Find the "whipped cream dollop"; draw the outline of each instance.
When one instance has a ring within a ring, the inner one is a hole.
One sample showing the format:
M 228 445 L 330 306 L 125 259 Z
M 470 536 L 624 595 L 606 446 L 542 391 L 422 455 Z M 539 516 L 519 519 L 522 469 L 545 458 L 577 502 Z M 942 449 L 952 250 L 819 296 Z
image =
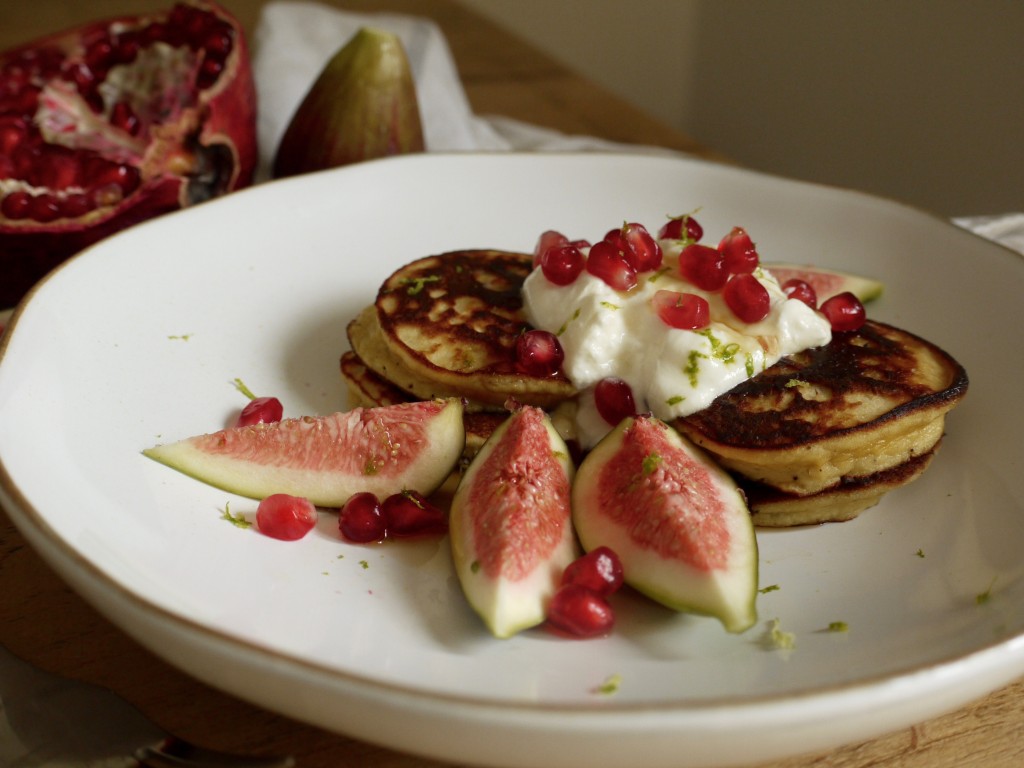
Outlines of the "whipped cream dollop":
M 585 270 L 567 286 L 553 285 L 538 267 L 526 278 L 522 291 L 524 310 L 531 325 L 556 334 L 564 351 L 563 371 L 580 393 L 575 416 L 577 437 L 585 448 L 591 447 L 612 427 L 598 415 L 591 390 L 603 378 L 616 377 L 629 383 L 639 412 L 649 412 L 665 422 L 706 408 L 714 399 L 777 362 L 782 356 L 829 343 L 832 334 L 829 320 L 800 300 L 789 299 L 769 271 L 759 266 L 754 274 L 770 295 L 770 310 L 765 318 L 752 324 L 741 321 L 726 304 L 721 291 L 710 292 L 699 289 L 681 276 L 678 267 L 681 241 L 661 240 L 665 260 L 659 270 L 638 274 L 638 284 L 630 291 L 618 291 Z M 694 331 L 670 327 L 660 318 L 651 302 L 656 291 L 664 289 L 703 296 L 709 303 L 710 325 Z

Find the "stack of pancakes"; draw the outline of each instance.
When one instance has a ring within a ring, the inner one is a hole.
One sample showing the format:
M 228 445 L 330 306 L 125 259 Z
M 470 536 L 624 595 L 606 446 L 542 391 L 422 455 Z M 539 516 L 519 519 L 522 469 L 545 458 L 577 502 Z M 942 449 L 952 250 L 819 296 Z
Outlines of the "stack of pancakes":
M 905 331 L 871 320 L 859 331 L 834 334 L 831 344 L 783 358 L 777 364 L 716 399 L 707 409 L 675 421 L 673 426 L 730 470 L 746 493 L 755 524 L 776 527 L 846 520 L 877 503 L 884 494 L 913 480 L 924 471 L 941 442 L 946 414 L 965 396 L 969 382 L 964 368 L 938 347 Z M 347 328 L 351 349 L 342 356 L 341 368 L 353 405 L 369 406 L 445 396 L 458 396 L 466 400 L 467 456 L 471 456 L 506 415 L 509 400 L 554 410 L 572 402 L 576 392 L 564 376 L 535 377 L 515 369 L 515 339 L 530 327 L 523 314 L 520 289 L 533 264 L 531 255 L 493 250 L 447 252 L 421 259 L 400 268 L 383 283 L 376 298 Z

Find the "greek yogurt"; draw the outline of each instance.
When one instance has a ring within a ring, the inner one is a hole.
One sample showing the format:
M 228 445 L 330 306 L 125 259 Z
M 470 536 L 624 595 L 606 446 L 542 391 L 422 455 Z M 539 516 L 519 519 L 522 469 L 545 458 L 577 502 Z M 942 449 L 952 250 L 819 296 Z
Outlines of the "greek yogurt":
M 522 292 L 526 317 L 534 327 L 552 332 L 558 337 L 564 352 L 563 372 L 581 393 L 575 415 L 577 438 L 585 448 L 590 447 L 611 427 L 597 414 L 591 390 L 598 381 L 608 377 L 620 377 L 630 385 L 639 412 L 648 412 L 665 421 L 704 409 L 717 397 L 777 362 L 782 356 L 829 343 L 832 329 L 827 319 L 801 301 L 787 298 L 775 277 L 759 266 L 754 274 L 768 292 L 771 306 L 765 319 L 749 324 L 738 319 L 726 304 L 720 292 L 703 291 L 682 278 L 677 265 L 682 242 L 663 239 L 664 262 L 658 270 L 640 274 L 637 286 L 629 291 L 618 291 L 585 270 L 571 284 L 561 287 L 550 282 L 538 267 L 526 278 Z M 662 321 L 651 304 L 656 291 L 664 289 L 703 296 L 709 303 L 710 325 L 695 331 L 672 328 Z

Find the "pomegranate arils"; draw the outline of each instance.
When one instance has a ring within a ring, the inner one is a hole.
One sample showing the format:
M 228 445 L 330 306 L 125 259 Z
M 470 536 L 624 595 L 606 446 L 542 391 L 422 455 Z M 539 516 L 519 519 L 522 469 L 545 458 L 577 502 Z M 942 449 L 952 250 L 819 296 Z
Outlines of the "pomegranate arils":
M 560 370 L 564 357 L 564 352 L 558 339 L 555 335 L 547 331 L 539 330 L 528 330 L 519 336 L 516 343 L 516 366 L 522 372 L 532 376 L 545 377 L 554 375 Z
M 613 426 L 617 425 L 624 419 L 636 415 L 636 408 L 635 399 L 630 385 L 621 378 L 613 377 L 606 377 L 595 384 L 594 395 L 595 405 L 600 416 L 609 424 Z
M 559 588 L 553 596 L 547 610 L 547 619 L 552 626 L 574 636 L 582 638 L 596 637 L 608 634 L 614 626 L 614 612 L 604 597 L 592 590 L 577 584 L 568 584 Z
M 355 543 L 366 543 L 384 540 L 386 533 L 386 524 L 382 514 L 381 504 L 375 494 L 368 492 L 359 492 L 349 498 L 339 512 L 339 531 L 344 538 Z
M 569 245 L 569 239 L 563 234 L 555 230 L 547 230 L 540 235 L 533 251 L 533 267 L 540 265 L 542 257 L 549 249 L 562 246 Z
M 623 226 L 621 233 L 629 249 L 632 258 L 627 257 L 633 265 L 637 272 L 652 271 L 657 269 L 662 265 L 663 253 L 659 244 L 643 225 L 636 223 L 628 223 Z
M 807 282 L 798 278 L 791 278 L 782 283 L 781 288 L 788 298 L 799 300 L 803 302 L 813 309 L 817 309 L 817 297 L 814 288 Z
M 851 292 L 847 291 L 831 297 L 822 303 L 820 310 L 830 322 L 832 330 L 838 332 L 859 330 L 863 325 L 866 319 L 866 311 L 861 301 Z
M 724 255 L 726 268 L 730 274 L 741 274 L 752 273 L 759 264 L 759 257 L 755 245 L 745 230 L 740 227 L 734 227 L 720 242 L 718 248 Z
M 607 596 L 620 589 L 624 581 L 622 564 L 615 552 L 606 546 L 601 546 L 578 558 L 567 566 L 563 573 L 561 585 L 576 584 L 591 590 L 602 596 Z
M 694 243 L 685 247 L 679 255 L 679 267 L 681 275 L 687 280 L 697 287 L 707 291 L 718 291 L 724 287 L 729 276 L 726 266 L 724 256 L 718 249 Z
M 657 290 L 652 299 L 652 304 L 659 318 L 667 325 L 673 328 L 685 330 L 697 330 L 707 327 L 710 322 L 710 308 L 706 299 L 698 295 L 668 290 Z
M 283 414 L 283 406 L 279 399 L 272 397 L 259 397 L 251 400 L 242 410 L 234 426 L 239 427 L 249 426 L 262 423 L 273 423 L 281 421 Z
M 569 244 L 548 248 L 540 258 L 540 266 L 545 277 L 553 284 L 563 286 L 571 284 L 584 269 L 585 261 L 583 254 L 576 246 Z
M 306 499 L 286 494 L 274 494 L 263 499 L 258 505 L 256 519 L 259 530 L 266 535 L 281 540 L 292 541 L 302 538 L 315 526 L 317 519 L 316 507 Z
M 766 288 L 751 274 L 745 273 L 733 276 L 724 287 L 723 297 L 727 305 L 738 318 L 744 322 L 749 323 L 757 322 L 765 318 L 770 310 L 770 298 Z
M 603 240 L 595 243 L 590 249 L 586 264 L 586 270 L 603 281 L 615 290 L 627 291 L 637 286 L 637 277 L 636 270 L 618 247 L 607 240 Z
M 381 515 L 385 524 L 387 537 L 403 538 L 416 536 L 443 534 L 448 531 L 448 520 L 444 512 L 416 491 L 404 491 L 390 496 L 383 501 L 381 507 Z
M 693 243 L 698 242 L 703 236 L 703 229 L 696 219 L 689 215 L 672 218 L 663 226 L 659 232 L 659 238 L 664 239 L 684 240 Z

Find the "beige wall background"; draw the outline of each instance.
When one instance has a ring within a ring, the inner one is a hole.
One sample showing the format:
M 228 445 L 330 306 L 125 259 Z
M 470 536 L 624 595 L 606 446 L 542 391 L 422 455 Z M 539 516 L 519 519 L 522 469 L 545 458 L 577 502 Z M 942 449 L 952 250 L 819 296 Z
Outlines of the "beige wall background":
M 555 57 L 656 116 L 749 167 L 773 173 L 862 190 L 914 204 L 946 216 L 1024 211 L 1024 0 L 460 0 L 465 4 L 529 39 Z

